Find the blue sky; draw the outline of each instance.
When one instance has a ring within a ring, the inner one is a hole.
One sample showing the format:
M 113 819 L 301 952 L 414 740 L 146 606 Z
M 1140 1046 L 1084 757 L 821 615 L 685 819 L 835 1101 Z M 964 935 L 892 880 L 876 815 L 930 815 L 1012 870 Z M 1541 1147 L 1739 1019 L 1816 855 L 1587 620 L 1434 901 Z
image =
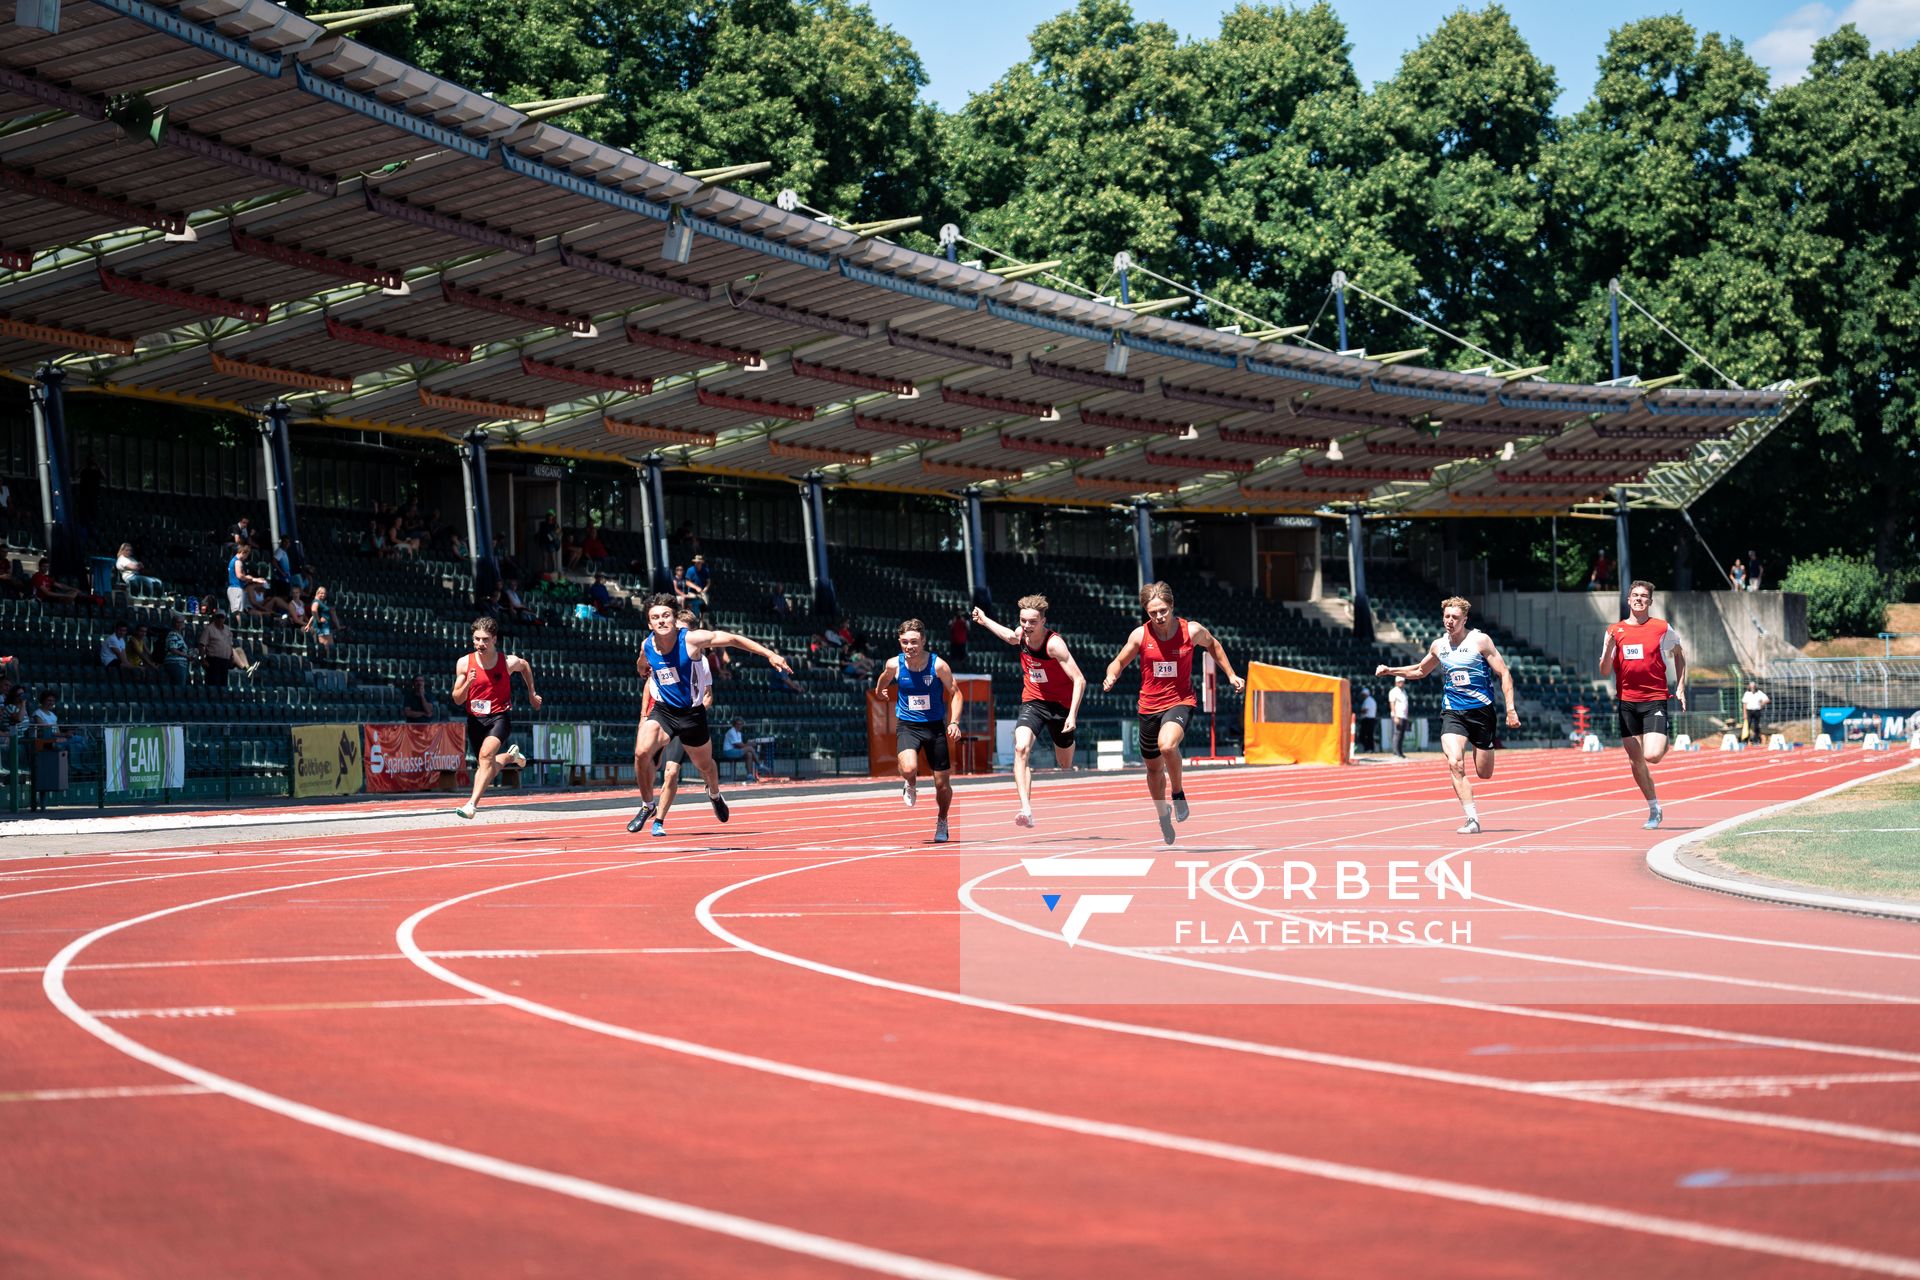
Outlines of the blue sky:
M 1812 40 L 1851 20 L 1880 48 L 1901 47 L 1920 39 L 1920 0 L 1835 0 L 1831 3 L 1801 3 L 1796 0 L 1676 0 L 1587 8 L 1567 0 L 1506 0 L 1506 7 L 1538 56 L 1554 67 L 1563 91 L 1559 110 L 1570 113 L 1586 100 L 1609 30 L 1637 18 L 1678 11 L 1697 28 L 1738 37 L 1779 82 L 1794 80 L 1803 71 Z M 1027 35 L 1038 22 L 1070 6 L 1070 0 L 972 0 L 965 3 L 932 3 L 927 0 L 867 0 L 877 18 L 908 38 L 923 59 L 931 81 L 927 94 L 944 108 L 956 109 L 1028 54 Z M 1348 26 L 1357 73 L 1367 85 L 1392 76 L 1403 54 L 1434 28 L 1454 4 L 1428 0 L 1332 0 Z M 1213 35 L 1229 2 L 1171 3 L 1166 0 L 1132 0 L 1136 15 L 1168 23 L 1188 39 Z

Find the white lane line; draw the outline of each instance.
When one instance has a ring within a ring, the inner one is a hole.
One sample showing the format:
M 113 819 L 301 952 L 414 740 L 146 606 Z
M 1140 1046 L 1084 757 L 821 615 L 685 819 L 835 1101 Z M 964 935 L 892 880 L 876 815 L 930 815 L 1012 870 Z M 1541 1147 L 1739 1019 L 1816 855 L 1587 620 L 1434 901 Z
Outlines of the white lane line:
M 1537 1082 L 1530 1086 L 1540 1093 L 1572 1092 L 1688 1090 L 1692 1089 L 1796 1087 L 1821 1088 L 1844 1084 L 1897 1084 L 1920 1083 L 1920 1073 L 1840 1073 L 1808 1075 L 1766 1075 L 1553 1081 Z
M 259 1089 L 159 1052 L 112 1027 L 77 1002 L 66 988 L 66 974 L 74 959 L 98 941 L 129 928 L 191 910 L 258 895 L 398 873 L 390 870 L 375 870 L 299 885 L 258 889 L 167 907 L 104 925 L 68 943 L 45 967 L 42 986 L 48 1000 L 70 1021 L 122 1053 L 190 1083 L 309 1126 L 452 1167 L 654 1219 L 907 1280 L 997 1280 L 984 1273 L 637 1192 L 504 1159 L 365 1122 Z M 522 857 L 516 853 L 506 858 L 475 860 L 447 865 L 465 867 Z
M 716 889 L 695 907 L 695 918 L 716 937 L 756 956 L 868 987 L 1051 1024 L 1334 1069 L 1513 1095 L 1561 1097 L 1526 1081 L 1318 1051 L 1015 1004 L 907 982 L 834 965 L 753 942 L 719 923 L 714 906 L 732 893 L 791 875 L 872 860 L 870 855 L 775 871 Z M 1920 1134 L 1812 1118 L 1642 1098 L 1583 1095 L 1562 1100 L 1784 1132 L 1800 1133 L 1920 1150 Z M 1720 1046 L 1690 1042 L 1676 1046 L 1689 1050 L 1714 1050 Z
M 442 910 L 488 895 L 594 873 L 588 870 L 516 882 L 453 897 L 415 913 L 397 928 L 396 943 L 426 972 L 459 989 L 496 1000 L 537 1017 L 637 1045 L 795 1081 L 963 1114 L 1397 1193 L 1627 1231 L 1835 1267 L 1849 1267 L 1886 1275 L 1920 1278 L 1920 1259 L 1701 1223 L 1553 1197 L 1541 1196 L 1309 1157 L 890 1083 L 719 1048 L 587 1017 L 496 989 L 464 977 L 429 957 L 414 940 L 419 925 Z
M 486 1005 L 495 1002 L 479 999 L 404 999 L 396 1000 L 341 1001 L 244 1005 L 224 1005 L 92 1010 L 96 1017 L 121 1020 L 139 1018 L 168 1019 L 188 1019 L 233 1017 L 243 1013 L 380 1010 Z
M 106 1100 L 159 1097 L 207 1095 L 213 1092 L 196 1084 L 171 1084 L 169 1085 L 84 1087 L 0 1092 L 0 1103 L 51 1101 Z
M 1753 819 L 1784 812 L 1872 780 L 1883 779 L 1920 766 L 1919 760 L 1859 777 L 1813 795 L 1779 803 L 1664 840 L 1646 853 L 1646 865 L 1658 876 L 1687 886 L 1771 902 L 1877 915 L 1920 922 L 1920 902 L 1895 903 L 1806 887 L 1759 883 L 1718 876 L 1687 866 L 1679 857 L 1680 850 L 1689 844 L 1711 837 Z M 1920 959 L 1920 953 L 1907 958 Z
M 404 956 L 396 951 L 387 953 L 258 957 L 240 957 L 187 960 L 140 961 L 72 965 L 72 971 L 159 970 L 271 965 L 360 963 L 405 960 Z M 509 948 L 437 952 L 437 956 L 449 958 L 520 959 L 577 956 L 669 955 L 690 954 L 738 954 L 737 948 L 725 946 L 709 947 L 668 947 L 521 949 Z M 0 967 L 0 976 L 41 975 L 45 966 Z
M 1751 988 L 1768 991 L 1905 1005 L 1915 1003 L 1915 996 L 1737 976 L 1703 971 L 1671 969 L 1453 942 L 1389 937 L 1389 943 L 1592 971 L 1630 975 L 1638 979 L 1667 980 Z M 1232 897 L 1219 886 L 1232 867 L 1248 860 L 1243 858 L 1213 865 L 1199 879 L 1200 886 L 1216 901 L 1236 909 L 1276 919 L 1306 923 L 1305 918 L 1289 909 L 1266 907 Z M 1532 839 L 1639 812 L 1636 808 L 1588 816 L 1526 833 L 1524 838 Z M 1750 766 L 1738 784 L 1689 798 L 1688 804 L 1729 795 L 1774 781 L 1770 774 L 1756 775 Z M 1500 839 L 1462 848 L 1442 859 L 1477 854 L 1508 842 Z M 1536 809 L 1561 802 L 1542 801 L 1507 812 Z M 1530 981 L 1547 982 L 1553 979 L 1535 978 Z

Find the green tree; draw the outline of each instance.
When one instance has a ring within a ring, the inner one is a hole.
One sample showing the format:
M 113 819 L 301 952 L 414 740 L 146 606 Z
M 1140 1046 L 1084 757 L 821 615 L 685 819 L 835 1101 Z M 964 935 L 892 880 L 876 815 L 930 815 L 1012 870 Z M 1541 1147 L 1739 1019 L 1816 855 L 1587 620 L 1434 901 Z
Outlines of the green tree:
M 1063 258 L 1062 274 L 1094 287 L 1111 280 L 1113 254 L 1124 249 L 1153 269 L 1176 279 L 1192 279 L 1197 206 L 1213 161 L 1214 144 L 1200 54 L 1163 23 L 1137 21 L 1125 0 L 1080 0 L 1078 6 L 1040 24 L 1030 38 L 1031 54 L 949 120 L 945 138 L 953 184 L 951 198 L 969 237 L 1027 260 Z
M 791 186 L 808 205 L 860 220 L 929 211 L 938 203 L 937 112 L 919 98 L 926 81 L 923 65 L 905 38 L 876 22 L 868 8 L 841 0 L 699 0 L 677 5 L 658 0 L 422 0 L 407 20 L 369 28 L 367 41 L 453 81 L 511 102 L 604 92 L 606 102 L 569 114 L 560 123 L 592 138 L 688 169 L 767 160 L 773 173 L 732 185 L 764 197 Z M 360 0 L 327 0 L 314 8 L 357 8 Z

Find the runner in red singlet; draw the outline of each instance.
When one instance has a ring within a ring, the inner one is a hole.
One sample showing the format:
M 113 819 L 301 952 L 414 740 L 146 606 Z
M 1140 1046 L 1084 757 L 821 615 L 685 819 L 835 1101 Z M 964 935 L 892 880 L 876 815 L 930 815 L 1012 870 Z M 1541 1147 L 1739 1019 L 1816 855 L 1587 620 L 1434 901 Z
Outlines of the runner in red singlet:
M 1244 680 L 1235 672 L 1218 640 L 1202 625 L 1174 616 L 1174 592 L 1165 582 L 1156 582 L 1141 588 L 1140 599 L 1149 622 L 1133 631 L 1106 671 L 1102 689 L 1111 690 L 1128 664 L 1139 655 L 1143 669 L 1138 706 L 1140 721 L 1140 749 L 1147 766 L 1147 781 L 1165 843 L 1175 843 L 1175 821 L 1186 821 L 1190 811 L 1182 785 L 1180 748 L 1189 719 L 1197 707 L 1192 681 L 1192 661 L 1195 650 L 1209 651 L 1236 692 L 1244 689 Z
M 1047 628 L 1048 599 L 1035 593 L 1019 600 L 1019 626 L 1010 629 L 997 623 L 978 607 L 973 610 L 974 621 L 1017 649 L 1023 676 L 1022 701 L 1014 737 L 1014 776 L 1021 806 L 1014 820 L 1017 826 L 1030 828 L 1035 825 L 1031 807 L 1032 751 L 1043 728 L 1054 746 L 1057 765 L 1064 770 L 1073 768 L 1077 717 L 1087 683 L 1062 637 Z
M 1684 650 L 1677 634 L 1665 621 L 1650 616 L 1654 585 L 1642 579 L 1629 584 L 1629 619 L 1608 626 L 1598 669 L 1615 677 L 1618 726 L 1635 781 L 1650 804 L 1644 829 L 1658 829 L 1664 817 L 1649 767 L 1667 754 L 1671 740 L 1669 716 L 1669 674 L 1672 683 L 1671 698 L 1683 713 L 1686 709 L 1686 666 Z
M 467 710 L 467 741 L 476 758 L 472 795 L 467 804 L 455 810 L 456 817 L 474 819 L 482 794 L 505 762 L 524 768 L 525 760 L 517 744 L 502 750 L 511 733 L 512 675 L 518 673 L 527 685 L 531 707 L 538 711 L 543 701 L 535 690 L 531 666 L 523 659 L 498 652 L 498 625 L 491 617 L 480 617 L 472 626 L 473 652 L 460 660 L 450 697 Z

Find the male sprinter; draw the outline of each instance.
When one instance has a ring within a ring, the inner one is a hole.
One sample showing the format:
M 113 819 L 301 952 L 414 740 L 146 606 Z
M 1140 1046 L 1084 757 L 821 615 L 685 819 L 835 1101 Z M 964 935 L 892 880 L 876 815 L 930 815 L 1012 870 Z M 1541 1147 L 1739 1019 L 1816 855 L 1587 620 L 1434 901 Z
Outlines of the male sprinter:
M 530 665 L 523 659 L 498 653 L 498 624 L 493 618 L 482 616 L 472 624 L 472 652 L 458 663 L 451 696 L 454 703 L 464 705 L 467 713 L 466 735 L 468 748 L 476 755 L 473 790 L 468 803 L 455 810 L 456 817 L 473 820 L 483 793 L 505 763 L 524 768 L 526 761 L 517 744 L 501 750 L 511 733 L 512 675 L 518 672 L 527 686 L 531 708 L 539 711 L 543 701 L 536 691 Z
M 1102 689 L 1111 690 L 1126 667 L 1138 655 L 1141 660 L 1141 684 L 1138 702 L 1141 754 L 1146 763 L 1148 791 L 1154 803 L 1163 839 L 1169 846 L 1175 842 L 1175 821 L 1185 822 L 1191 812 L 1183 789 L 1181 747 L 1189 719 L 1198 707 L 1192 683 L 1192 661 L 1195 650 L 1208 650 L 1236 692 L 1244 689 L 1244 680 L 1235 672 L 1218 640 L 1202 625 L 1174 616 L 1174 592 L 1164 581 L 1143 586 L 1139 597 L 1148 622 L 1135 628 L 1106 671 Z
M 1634 779 L 1650 806 L 1644 829 L 1659 829 L 1664 816 L 1649 767 L 1664 758 L 1671 741 L 1669 718 L 1669 671 L 1672 677 L 1672 699 L 1683 713 L 1686 709 L 1686 666 L 1684 650 L 1677 633 L 1664 621 L 1650 616 L 1654 585 L 1642 579 L 1630 583 L 1628 598 L 1629 619 L 1608 625 L 1598 670 L 1615 677 L 1618 726 Z
M 1051 739 L 1058 766 L 1064 770 L 1073 768 L 1077 716 L 1087 683 L 1062 637 L 1047 628 L 1048 599 L 1035 593 L 1018 600 L 1018 627 L 1011 629 L 1001 626 L 976 606 L 972 619 L 1008 644 L 1016 645 L 1023 676 L 1022 700 L 1014 736 L 1014 776 L 1021 806 L 1014 819 L 1016 827 L 1031 828 L 1035 825 L 1031 807 L 1032 768 L 1030 755 L 1043 728 Z
M 919 618 L 904 620 L 897 632 L 901 653 L 887 661 L 877 678 L 875 690 L 883 696 L 890 687 L 896 687 L 897 752 L 896 765 L 903 782 L 902 799 L 909 808 L 917 803 L 917 771 L 920 754 L 924 752 L 934 776 L 937 808 L 934 842 L 941 843 L 949 840 L 948 815 L 952 798 L 949 738 L 958 741 L 963 699 L 947 662 L 928 650 L 925 625 Z
M 1435 639 L 1420 663 L 1406 666 L 1378 665 L 1375 676 L 1401 676 L 1420 680 L 1438 667 L 1443 668 L 1444 693 L 1441 743 L 1449 765 L 1451 782 L 1466 815 L 1458 834 L 1479 834 L 1481 830 L 1465 756 L 1471 747 L 1475 773 L 1482 779 L 1491 779 L 1499 746 L 1492 695 L 1492 678 L 1498 676 L 1505 701 L 1505 723 L 1508 728 L 1519 728 L 1512 674 L 1489 637 L 1480 631 L 1467 629 L 1468 600 L 1455 596 L 1442 601 L 1444 632 Z
M 765 657 L 777 671 L 792 671 L 785 657 L 747 637 L 720 630 L 689 629 L 679 624 L 677 598 L 670 594 L 656 594 L 646 598 L 646 613 L 650 635 L 641 644 L 635 669 L 649 674 L 658 699 L 636 731 L 635 770 L 643 802 L 627 829 L 631 834 L 643 830 L 655 813 L 652 768 L 655 755 L 671 737 L 678 737 L 688 758 L 700 772 L 717 819 L 724 824 L 730 811 L 720 794 L 705 705 L 694 690 L 695 668 L 704 654 L 726 648 L 741 648 Z
M 685 765 L 686 751 L 680 735 L 674 734 L 656 758 L 663 770 L 659 807 L 653 819 L 650 834 L 655 837 L 665 836 L 664 822 L 674 804 Z M 711 657 L 702 655 L 694 664 L 692 690 L 695 699 L 710 715 L 713 701 L 713 675 Z M 650 677 L 643 695 L 643 717 L 650 715 L 657 700 L 657 687 Z M 698 618 L 690 609 L 680 609 L 675 618 L 683 628 L 691 628 Z

